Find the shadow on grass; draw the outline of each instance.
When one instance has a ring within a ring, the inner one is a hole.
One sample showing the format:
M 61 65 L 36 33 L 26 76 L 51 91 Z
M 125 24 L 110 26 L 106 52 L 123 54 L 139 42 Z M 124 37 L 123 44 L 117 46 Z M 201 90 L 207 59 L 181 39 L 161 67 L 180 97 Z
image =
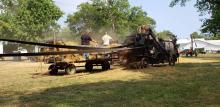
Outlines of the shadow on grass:
M 124 69 L 122 70 L 139 70 L 150 69 L 148 68 L 153 67 L 157 68 L 169 66 L 168 62 L 167 64 L 165 63 L 163 64 L 155 64 L 153 65 L 149 64 L 145 67 L 141 68 L 139 67 L 130 66 L 128 67 L 122 66 L 120 67 Z
M 50 76 L 49 71 L 41 73 L 34 73 L 30 75 L 33 75 L 31 76 L 35 78 L 36 76 L 36 78 L 39 77 L 53 76 L 65 76 L 69 74 L 65 74 L 67 73 L 63 70 L 59 70 L 59 72 L 55 75 L 51 75 Z M 106 71 L 102 71 L 101 69 L 92 69 L 94 70 L 90 72 L 85 70 L 86 69 L 78 69 L 76 72 L 76 74 L 83 73 L 87 73 L 91 74 L 104 72 Z
M 83 84 L 72 85 L 61 87 L 52 88 L 39 92 L 28 94 L 20 94 L 18 98 L 19 102 L 19 106 L 45 106 L 49 107 L 60 106 L 86 107 L 133 107 L 156 106 L 170 106 L 168 107 L 177 106 L 179 107 L 184 106 L 220 106 L 220 70 L 215 67 L 220 66 L 220 63 L 201 63 L 199 64 L 178 64 L 175 68 L 176 72 L 172 74 L 166 74 L 171 75 L 178 77 L 174 80 L 162 80 L 164 79 L 148 80 L 124 81 L 112 81 L 102 82 Z M 10 103 L 10 101 L 2 102 L 4 104 Z M 159 75 L 153 75 L 155 77 Z M 12 97 L 11 95 L 7 97 Z

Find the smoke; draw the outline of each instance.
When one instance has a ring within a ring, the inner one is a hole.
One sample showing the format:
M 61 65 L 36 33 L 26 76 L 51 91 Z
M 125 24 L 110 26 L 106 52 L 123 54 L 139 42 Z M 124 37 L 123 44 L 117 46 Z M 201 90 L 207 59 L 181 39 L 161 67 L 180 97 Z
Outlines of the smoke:
M 126 37 L 135 32 L 129 32 L 127 29 L 126 31 L 122 33 L 118 33 L 117 31 L 112 29 L 113 28 L 103 27 L 102 28 L 96 31 L 92 31 L 92 33 L 91 37 L 97 41 L 101 42 L 102 40 L 101 39 L 103 35 L 105 35 L 106 32 L 112 37 L 114 41 L 119 43 L 123 43 Z

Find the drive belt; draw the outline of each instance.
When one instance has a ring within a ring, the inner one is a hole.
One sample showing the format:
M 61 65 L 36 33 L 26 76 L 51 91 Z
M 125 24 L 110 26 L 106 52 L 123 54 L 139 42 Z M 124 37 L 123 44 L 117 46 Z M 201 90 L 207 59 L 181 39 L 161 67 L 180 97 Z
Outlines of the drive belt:
M 67 45 L 57 45 L 45 43 L 32 42 L 24 41 L 17 40 L 5 39 L 0 39 L 0 41 L 12 42 L 16 43 L 25 44 L 32 45 L 43 46 L 47 47 L 60 48 L 75 49 L 82 50 L 86 50 L 101 49 L 109 49 L 108 47 L 93 47 L 85 45 L 79 45 L 75 46 Z M 120 46 L 109 48 L 111 49 L 120 48 L 126 47 L 130 45 L 123 45 L 125 46 Z
M 31 53 L 14 53 L 4 54 L 0 54 L 0 57 L 6 57 L 21 56 L 40 56 L 55 55 L 62 55 L 71 54 L 75 54 L 90 53 L 100 53 L 102 52 L 107 53 L 111 53 L 119 51 L 127 50 L 140 49 L 144 49 L 143 45 L 142 47 L 126 48 L 110 49 L 101 49 L 87 50 L 83 50 L 67 51 L 51 52 L 47 52 Z

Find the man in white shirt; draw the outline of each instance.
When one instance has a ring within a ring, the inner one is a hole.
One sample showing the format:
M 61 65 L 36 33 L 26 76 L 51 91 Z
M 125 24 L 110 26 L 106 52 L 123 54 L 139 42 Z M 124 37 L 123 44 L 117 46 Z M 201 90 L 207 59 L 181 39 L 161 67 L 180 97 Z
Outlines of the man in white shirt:
M 111 41 L 113 40 L 111 36 L 109 36 L 107 32 L 106 32 L 104 36 L 102 37 L 103 45 L 105 46 L 109 46 Z

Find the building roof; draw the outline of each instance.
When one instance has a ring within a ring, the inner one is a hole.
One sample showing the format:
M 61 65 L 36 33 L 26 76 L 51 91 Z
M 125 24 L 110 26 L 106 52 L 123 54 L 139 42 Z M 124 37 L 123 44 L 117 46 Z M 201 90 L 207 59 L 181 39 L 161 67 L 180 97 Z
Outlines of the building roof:
M 177 44 L 185 44 L 190 42 L 190 39 L 186 38 L 184 39 L 179 39 L 177 40 Z
M 195 41 L 201 41 L 214 45 L 219 45 L 220 47 L 220 40 L 206 40 L 203 38 L 199 38 L 201 39 L 195 39 Z M 191 39 L 187 38 L 183 39 L 179 39 L 177 40 L 177 44 L 186 44 L 191 42 Z
M 218 45 L 220 46 L 220 40 L 207 40 L 205 41 L 211 44 Z
M 206 40 L 203 38 L 199 39 L 195 39 L 194 41 L 193 48 L 205 48 L 205 50 L 220 50 L 220 40 Z M 180 45 L 180 49 L 189 49 L 191 46 L 191 40 L 189 39 L 180 39 L 177 41 L 177 45 L 178 44 Z

